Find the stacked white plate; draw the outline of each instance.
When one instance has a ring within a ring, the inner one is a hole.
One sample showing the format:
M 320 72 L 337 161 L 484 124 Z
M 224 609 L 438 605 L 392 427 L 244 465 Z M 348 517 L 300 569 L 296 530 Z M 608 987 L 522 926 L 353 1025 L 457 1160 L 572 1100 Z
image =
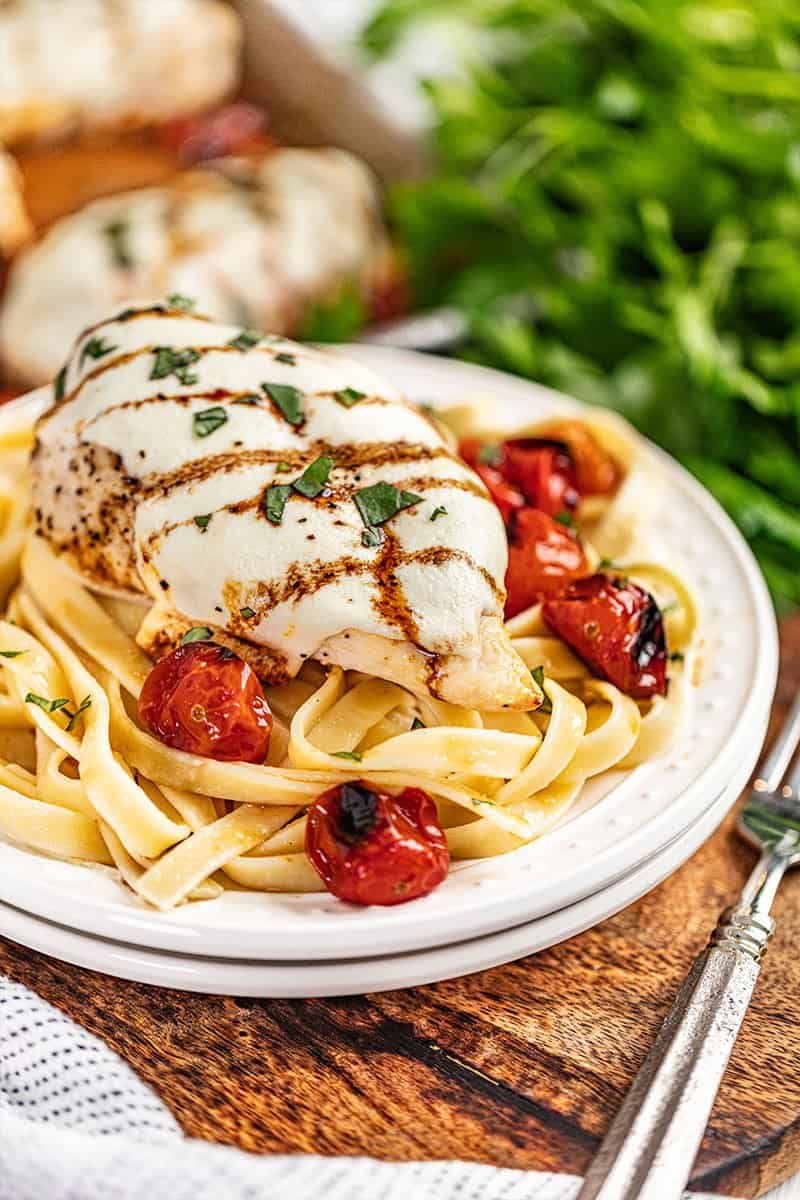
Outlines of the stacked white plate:
M 0 934 L 58 958 L 124 978 L 190 990 L 267 997 L 302 997 L 349 994 L 428 983 L 507 962 L 575 935 L 640 897 L 682 864 L 717 826 L 752 773 L 765 731 L 777 673 L 777 637 L 772 607 L 759 571 L 742 537 L 710 496 L 667 456 L 658 452 L 665 479 L 657 515 L 658 535 L 670 557 L 680 558 L 701 608 L 701 667 L 685 724 L 671 750 L 653 762 L 594 781 L 561 826 L 541 840 L 503 857 L 456 865 L 447 881 L 427 898 L 394 908 L 353 909 L 326 895 L 271 895 L 231 891 L 216 901 L 187 905 L 167 914 L 150 911 L 105 871 L 48 859 L 0 840 Z M 580 407 L 547 389 L 484 368 L 385 348 L 356 346 L 345 351 L 374 367 L 416 400 L 443 405 L 489 395 L 504 419 L 529 420 Z

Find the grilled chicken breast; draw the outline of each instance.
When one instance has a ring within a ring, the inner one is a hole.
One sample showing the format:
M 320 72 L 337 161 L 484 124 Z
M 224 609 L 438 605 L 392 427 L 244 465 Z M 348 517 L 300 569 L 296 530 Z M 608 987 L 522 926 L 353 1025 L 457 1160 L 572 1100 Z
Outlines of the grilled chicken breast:
M 503 629 L 506 540 L 500 516 L 478 479 L 450 450 L 433 424 L 372 372 L 336 355 L 161 306 L 131 309 L 88 330 L 79 338 L 57 382 L 55 405 L 40 419 L 32 462 L 37 532 L 72 560 L 90 586 L 143 593 L 154 603 L 139 635 L 146 648 L 159 652 L 191 624 L 207 624 L 235 642 L 271 683 L 292 678 L 308 656 L 393 679 L 417 693 L 487 710 L 535 708 L 541 695 Z
M 9 375 L 30 386 L 53 378 L 79 331 L 102 318 L 124 300 L 179 292 L 195 297 L 202 310 L 221 320 L 292 333 L 308 304 L 332 296 L 346 283 L 362 288 L 384 245 L 376 186 L 368 169 L 347 153 L 336 150 L 281 149 L 258 159 L 222 159 L 205 169 L 181 173 L 167 186 L 150 188 L 98 200 L 57 222 L 43 239 L 18 256 L 10 272 L 0 320 L 0 354 Z
M 238 77 L 241 36 L 239 19 L 229 6 L 216 0 L 74 0 L 64 4 L 45 0 L 5 0 L 0 5 L 0 141 L 10 144 L 34 137 L 51 136 L 82 128 L 139 126 L 201 111 L 219 102 L 232 90 Z

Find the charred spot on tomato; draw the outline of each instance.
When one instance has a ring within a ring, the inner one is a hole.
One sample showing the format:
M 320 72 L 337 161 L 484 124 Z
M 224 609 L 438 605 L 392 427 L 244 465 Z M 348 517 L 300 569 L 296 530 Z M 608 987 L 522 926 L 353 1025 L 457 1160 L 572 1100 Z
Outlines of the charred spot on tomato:
M 339 808 L 337 826 L 339 834 L 345 841 L 356 842 L 368 835 L 376 823 L 378 802 L 376 794 L 365 786 L 356 784 L 345 784 L 340 789 L 338 803 Z
M 633 698 L 642 699 L 667 693 L 666 663 L 667 658 L 663 616 L 653 596 L 643 588 L 623 577 L 595 574 L 571 584 L 560 592 L 544 599 L 542 614 L 547 625 L 564 641 L 599 675 Z

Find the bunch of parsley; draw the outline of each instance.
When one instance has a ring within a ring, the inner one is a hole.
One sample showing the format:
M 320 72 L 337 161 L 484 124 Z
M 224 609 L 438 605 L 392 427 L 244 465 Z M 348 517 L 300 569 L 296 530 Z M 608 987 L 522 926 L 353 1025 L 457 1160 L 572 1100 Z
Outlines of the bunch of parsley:
M 387 0 L 364 33 L 365 46 L 374 54 L 385 54 L 408 29 L 434 16 L 471 26 L 478 34 L 472 59 L 459 73 L 425 83 L 436 115 L 436 165 L 431 177 L 395 189 L 390 207 L 421 305 L 456 304 L 470 319 L 469 357 L 520 373 L 621 412 L 685 463 L 713 491 L 751 541 L 779 605 L 800 605 L 800 4 L 788 0 Z

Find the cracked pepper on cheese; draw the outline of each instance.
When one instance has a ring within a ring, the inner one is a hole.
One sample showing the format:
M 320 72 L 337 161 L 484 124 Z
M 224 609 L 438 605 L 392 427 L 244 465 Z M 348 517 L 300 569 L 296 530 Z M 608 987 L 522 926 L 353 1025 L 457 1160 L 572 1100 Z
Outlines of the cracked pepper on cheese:
M 413 692 L 485 711 L 536 708 L 541 694 L 503 628 L 503 609 L 507 546 L 502 521 L 479 479 L 452 452 L 436 427 L 387 383 L 362 366 L 330 353 L 195 315 L 178 296 L 168 304 L 131 308 L 83 332 L 56 382 L 54 406 L 39 420 L 32 464 L 36 531 L 72 560 L 89 586 L 145 595 L 153 602 L 138 637 L 149 651 L 163 651 L 189 626 L 201 622 L 231 639 L 270 683 L 292 678 L 308 657 L 398 682 Z

